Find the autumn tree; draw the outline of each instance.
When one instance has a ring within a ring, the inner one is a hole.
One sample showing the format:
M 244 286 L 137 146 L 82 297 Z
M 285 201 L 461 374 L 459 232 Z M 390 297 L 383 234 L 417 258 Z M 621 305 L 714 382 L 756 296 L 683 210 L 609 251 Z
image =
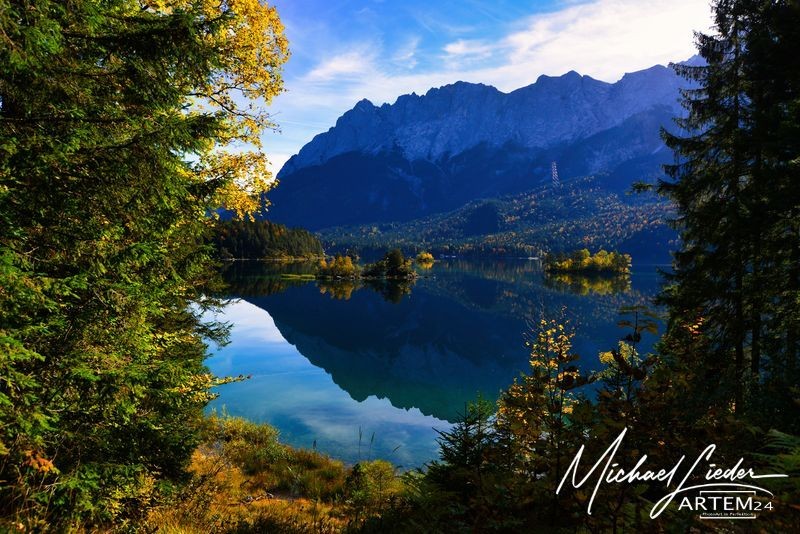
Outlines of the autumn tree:
M 329 261 L 324 258 L 320 260 L 317 269 L 317 276 L 324 278 L 347 278 L 351 279 L 359 277 L 360 269 L 358 265 L 354 263 L 350 256 L 337 255 Z
M 275 9 L 257 0 L 122 0 L 100 1 L 2 0 L 0 4 L 0 383 L 0 525 L 19 522 L 32 528 L 103 525 L 136 521 L 171 480 L 179 479 L 197 441 L 197 425 L 215 380 L 206 372 L 204 339 L 221 339 L 225 330 L 202 321 L 202 287 L 210 281 L 209 252 L 203 241 L 210 223 L 206 215 L 223 206 L 243 215 L 260 207 L 261 195 L 273 185 L 260 144 L 261 133 L 273 125 L 263 108 L 282 90 L 281 67 L 289 55 L 283 29 Z
M 416 277 L 416 273 L 413 268 L 413 261 L 405 257 L 400 249 L 392 249 L 376 262 L 366 266 L 363 273 L 365 277 L 374 278 L 401 279 L 411 279 Z

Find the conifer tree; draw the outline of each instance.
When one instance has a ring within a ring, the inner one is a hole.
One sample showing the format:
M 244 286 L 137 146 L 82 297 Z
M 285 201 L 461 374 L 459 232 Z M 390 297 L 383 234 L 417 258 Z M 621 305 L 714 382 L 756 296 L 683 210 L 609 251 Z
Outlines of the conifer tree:
M 289 53 L 276 10 L 256 0 L 210 2 L 203 0 L 75 0 L 0 0 L 0 531 L 8 524 L 63 530 L 129 522 L 144 514 L 165 483 L 181 476 L 197 440 L 197 428 L 214 379 L 204 369 L 205 341 L 225 333 L 219 327 L 201 322 L 202 288 L 209 280 L 209 254 L 203 238 L 210 224 L 206 214 L 223 205 L 242 214 L 258 207 L 262 193 L 271 186 L 258 136 L 271 122 L 259 103 L 266 103 L 281 90 L 281 66 Z M 224 148 L 234 141 L 249 143 L 253 151 L 227 152 Z
M 765 360 L 770 374 L 796 368 L 797 352 L 797 261 L 798 225 L 797 154 L 797 68 L 790 52 L 797 49 L 798 8 L 791 2 L 763 2 L 755 0 L 719 0 L 713 4 L 716 34 L 697 34 L 698 49 L 705 65 L 676 65 L 677 72 L 693 82 L 693 87 L 682 92 L 687 115 L 677 121 L 682 133 L 664 133 L 665 141 L 676 152 L 676 163 L 665 168 L 671 180 L 662 182 L 659 189 L 674 201 L 679 212 L 675 223 L 682 237 L 682 249 L 675 254 L 674 272 L 661 300 L 670 307 L 671 332 L 697 327 L 710 341 L 707 354 L 685 355 L 696 360 L 696 392 L 712 405 L 744 411 L 761 385 L 775 377 L 765 375 Z

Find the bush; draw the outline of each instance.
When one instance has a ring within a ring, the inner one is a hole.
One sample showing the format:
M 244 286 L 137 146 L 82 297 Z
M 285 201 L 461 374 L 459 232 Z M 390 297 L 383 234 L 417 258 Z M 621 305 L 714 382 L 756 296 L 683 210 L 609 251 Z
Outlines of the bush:
M 252 475 L 265 471 L 282 459 L 286 458 L 287 454 L 285 447 L 278 442 L 279 432 L 275 428 L 268 425 L 255 423 L 239 418 L 211 416 L 209 420 L 205 446 L 210 448 L 242 470 L 245 474 Z
M 354 521 L 358 522 L 365 518 L 377 515 L 391 506 L 394 500 L 398 498 L 405 489 L 402 480 L 396 475 L 394 465 L 384 460 L 375 460 L 356 464 L 348 475 L 345 486 L 348 508 Z
M 416 263 L 424 267 L 428 267 L 433 264 L 435 260 L 433 255 L 430 252 L 424 251 L 419 253 L 416 257 Z
M 278 431 L 269 425 L 255 423 L 238 418 L 212 416 L 206 419 L 203 431 L 204 440 L 193 456 L 190 470 L 192 477 L 183 488 L 150 514 L 147 526 L 166 532 L 326 532 L 341 531 L 341 519 L 335 511 L 343 499 L 348 471 L 342 463 L 315 451 L 291 448 L 278 442 Z

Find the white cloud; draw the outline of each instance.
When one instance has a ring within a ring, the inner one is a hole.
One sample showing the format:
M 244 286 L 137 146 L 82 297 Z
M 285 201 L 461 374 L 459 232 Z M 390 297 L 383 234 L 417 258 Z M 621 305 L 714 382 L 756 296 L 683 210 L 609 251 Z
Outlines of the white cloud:
M 485 41 L 474 39 L 470 40 L 464 39 L 459 39 L 445 45 L 443 49 L 444 53 L 444 66 L 450 70 L 456 70 L 463 69 L 487 60 L 493 59 L 500 51 L 499 47 Z
M 357 49 L 336 55 L 321 62 L 307 74 L 303 77 L 304 81 L 311 82 L 340 82 L 345 79 L 362 76 L 368 72 L 371 68 L 371 64 L 374 58 L 373 54 L 365 47 L 361 46 Z
M 508 50 L 508 65 L 526 66 L 532 70 L 552 74 L 572 70 L 608 81 L 614 81 L 627 72 L 670 61 L 685 59 L 694 54 L 693 30 L 707 31 L 710 24 L 710 9 L 706 0 L 675 0 L 668 2 L 657 0 L 600 0 L 592 3 L 576 5 L 558 12 L 531 17 L 524 23 L 523 27 L 509 35 L 498 45 Z
M 445 53 L 452 56 L 477 55 L 483 55 L 493 50 L 492 46 L 481 40 L 470 40 L 460 39 L 458 40 L 447 44 L 444 48 Z

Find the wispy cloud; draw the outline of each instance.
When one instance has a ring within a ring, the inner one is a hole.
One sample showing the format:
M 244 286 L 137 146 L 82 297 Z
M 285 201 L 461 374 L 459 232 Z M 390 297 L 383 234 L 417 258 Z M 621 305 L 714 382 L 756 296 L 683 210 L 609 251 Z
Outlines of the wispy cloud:
M 470 40 L 464 39 L 459 39 L 445 45 L 443 49 L 444 55 L 444 64 L 445 68 L 453 70 L 467 68 L 480 62 L 492 59 L 501 51 L 500 47 L 494 45 L 483 40 L 475 39 Z
M 414 36 L 407 39 L 406 43 L 402 46 L 398 48 L 391 58 L 393 64 L 397 67 L 401 69 L 413 70 L 417 66 L 418 62 L 417 54 L 421 39 L 419 36 Z
M 450 18 L 434 14 L 427 10 L 418 10 L 411 8 L 407 8 L 409 14 L 415 21 L 418 26 L 430 33 L 436 35 L 442 34 L 451 36 L 468 34 L 474 32 L 476 29 L 474 25 L 455 23 Z

